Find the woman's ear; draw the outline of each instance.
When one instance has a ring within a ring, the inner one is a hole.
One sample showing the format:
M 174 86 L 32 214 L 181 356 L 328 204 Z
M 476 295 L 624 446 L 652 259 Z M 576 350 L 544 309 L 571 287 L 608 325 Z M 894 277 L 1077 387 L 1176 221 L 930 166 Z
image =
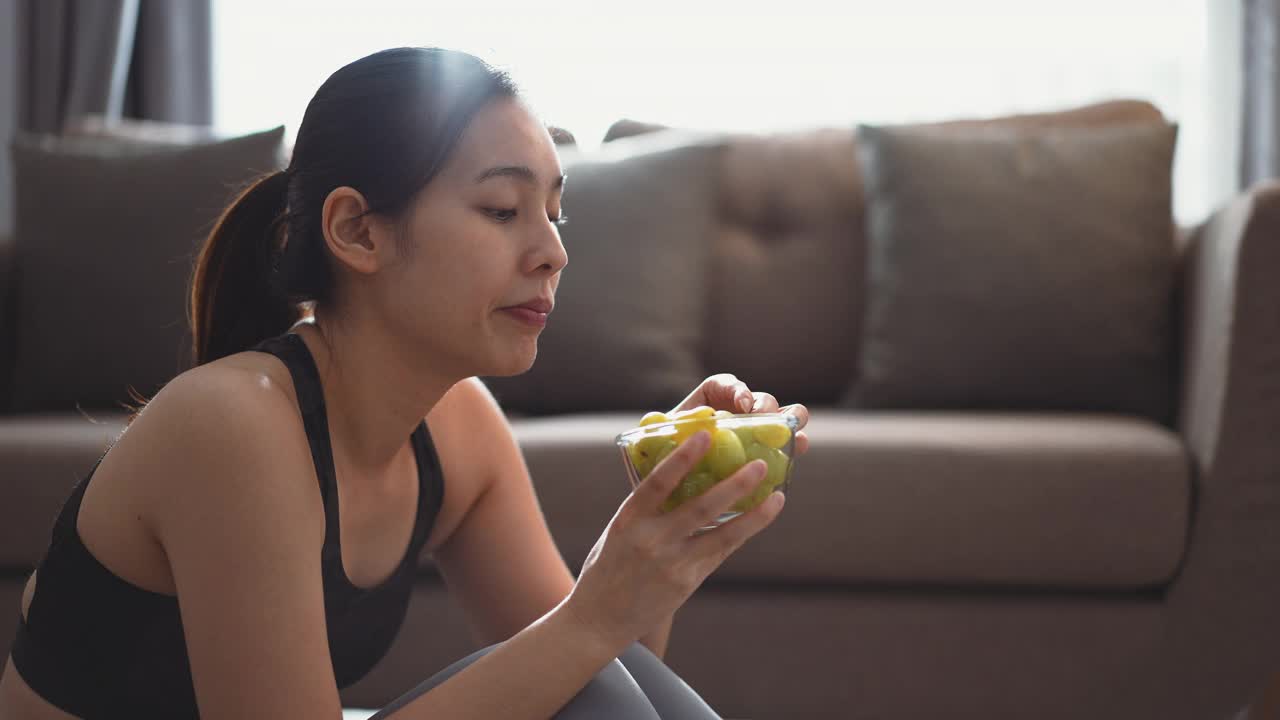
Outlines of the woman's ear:
M 322 227 L 325 243 L 336 259 L 355 271 L 364 274 L 371 274 L 377 271 L 382 263 L 379 245 L 379 234 L 375 229 L 375 216 L 367 214 L 368 204 L 362 194 L 350 187 L 342 186 L 331 191 L 324 201 L 322 212 Z

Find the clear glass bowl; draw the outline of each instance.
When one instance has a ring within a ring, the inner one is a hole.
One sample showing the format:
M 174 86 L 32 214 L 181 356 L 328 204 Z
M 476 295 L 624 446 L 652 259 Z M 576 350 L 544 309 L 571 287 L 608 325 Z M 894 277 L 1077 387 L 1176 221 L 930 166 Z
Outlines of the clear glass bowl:
M 769 465 L 769 471 L 757 490 L 741 499 L 701 530 L 712 529 L 759 504 L 775 490 L 787 493 L 793 465 L 795 436 L 799 421 L 795 415 L 779 413 L 736 414 L 720 411 L 710 418 L 682 419 L 636 427 L 619 434 L 616 438 L 633 490 L 677 447 L 699 430 L 706 429 L 713 433 L 711 447 L 693 471 L 688 473 L 663 505 L 663 510 L 670 510 L 728 476 L 753 459 L 764 459 Z

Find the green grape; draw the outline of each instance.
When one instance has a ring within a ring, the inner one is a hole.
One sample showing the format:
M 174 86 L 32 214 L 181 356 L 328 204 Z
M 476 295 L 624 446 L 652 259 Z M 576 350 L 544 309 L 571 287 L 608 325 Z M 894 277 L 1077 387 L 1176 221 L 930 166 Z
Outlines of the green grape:
M 685 477 L 662 504 L 662 511 L 669 511 L 682 504 L 686 501 L 703 493 L 717 482 L 716 476 L 706 472 L 694 472 Z
M 789 460 L 788 456 L 780 450 L 762 445 L 757 451 L 757 456 L 753 457 L 749 455 L 749 459 L 763 458 L 768 465 L 768 469 L 765 482 L 771 490 L 779 486 L 785 481 Z
M 654 456 L 653 466 L 654 468 L 672 452 L 679 446 L 674 440 L 667 439 L 669 440 L 660 447 Z
M 652 457 L 656 455 L 657 451 L 668 443 L 673 441 L 672 437 L 668 435 L 648 435 L 636 441 L 635 446 L 644 454 L 648 457 Z
M 651 469 L 648 458 L 640 450 L 639 445 L 633 444 L 626 447 L 626 451 L 636 471 L 642 479 L 647 476 Z
M 711 464 L 710 454 L 708 454 L 703 456 L 695 465 L 691 471 L 691 473 L 705 473 L 714 474 Z
M 676 442 L 668 438 L 660 438 L 665 441 L 660 445 L 650 446 L 646 454 L 642 456 L 644 460 L 643 470 L 638 462 L 637 469 L 642 478 L 646 477 L 656 468 L 659 463 L 678 447 Z
M 732 428 L 733 432 L 738 436 L 741 445 L 745 448 L 759 441 L 755 438 L 754 429 L 750 426 L 744 427 L 736 427 Z
M 746 512 L 756 507 L 766 499 L 771 492 L 766 482 L 762 482 L 757 488 L 734 503 L 730 508 L 731 511 L 740 512 Z
M 628 452 L 637 471 L 641 478 L 645 477 L 655 468 L 661 457 L 665 457 L 664 449 L 668 452 L 667 447 L 676 445 L 670 436 L 655 435 L 642 438 L 628 448 Z
M 745 512 L 759 505 L 778 487 L 785 481 L 788 462 L 786 454 L 778 450 L 759 443 L 754 443 L 744 449 L 748 462 L 758 459 L 764 460 L 768 467 L 765 477 L 753 491 L 735 502 L 731 509 L 735 511 Z
M 707 454 L 709 469 L 718 479 L 723 479 L 738 469 L 747 461 L 745 451 L 738 434 L 729 429 L 721 428 L 713 433 L 711 448 Z

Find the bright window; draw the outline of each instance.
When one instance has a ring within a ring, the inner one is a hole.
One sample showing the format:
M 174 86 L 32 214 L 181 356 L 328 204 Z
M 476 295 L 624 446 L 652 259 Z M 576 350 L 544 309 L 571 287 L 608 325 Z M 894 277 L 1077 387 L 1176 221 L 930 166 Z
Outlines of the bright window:
M 217 123 L 231 131 L 284 123 L 292 134 L 318 84 L 344 63 L 382 48 L 403 45 L 437 45 L 470 51 L 511 72 L 547 121 L 572 131 L 582 146 L 597 146 L 609 124 L 622 117 L 686 127 L 734 130 L 762 130 L 871 122 L 900 122 L 1051 109 L 1119 96 L 1149 99 L 1181 125 L 1175 173 L 1175 211 L 1182 222 L 1196 221 L 1235 190 L 1238 89 L 1238 0 L 916 0 L 908 4 L 879 0 L 790 0 L 784 3 L 649 0 L 635 4 L 577 0 L 438 3 L 421 0 L 363 0 L 359 3 L 306 0 L 218 0 L 215 4 L 215 110 Z

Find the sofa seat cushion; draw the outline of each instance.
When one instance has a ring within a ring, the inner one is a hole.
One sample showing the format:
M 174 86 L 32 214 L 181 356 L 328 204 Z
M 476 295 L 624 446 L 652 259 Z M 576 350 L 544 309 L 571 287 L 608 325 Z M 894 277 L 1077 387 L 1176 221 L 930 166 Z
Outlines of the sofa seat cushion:
M 1118 416 L 1051 414 L 865 413 L 813 407 L 808 429 L 813 449 L 796 462 L 786 508 L 776 523 L 731 556 L 710 580 L 863 585 L 993 585 L 1029 588 L 1135 590 L 1162 585 L 1176 573 L 1186 541 L 1192 480 L 1188 456 L 1176 435 L 1150 422 Z M 0 416 L 0 567 L 33 567 L 46 549 L 53 520 L 71 488 L 123 429 L 123 414 L 94 413 L 95 424 L 79 414 Z M 638 419 L 629 412 L 512 419 L 552 533 L 569 566 L 577 570 L 630 490 L 613 437 Z M 422 556 L 423 571 L 432 572 L 430 556 Z
M 796 462 L 786 508 L 776 523 L 746 544 L 713 574 L 712 581 L 775 581 L 877 585 L 997 586 L 1126 590 L 1144 589 L 1166 583 L 1177 570 L 1186 541 L 1192 485 L 1189 459 L 1176 434 L 1151 422 L 1122 416 L 1057 414 L 867 413 L 811 407 L 811 451 Z M 629 414 L 603 414 L 515 420 L 512 424 L 527 458 L 547 520 L 568 564 L 577 569 L 630 490 L 613 437 L 638 419 Z

